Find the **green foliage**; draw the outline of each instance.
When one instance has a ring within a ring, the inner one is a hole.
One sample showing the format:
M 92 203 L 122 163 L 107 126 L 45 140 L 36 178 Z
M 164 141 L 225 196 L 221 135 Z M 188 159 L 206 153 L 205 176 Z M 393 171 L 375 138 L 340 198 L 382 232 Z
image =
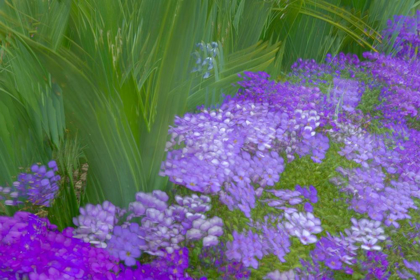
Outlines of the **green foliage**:
M 79 208 L 81 206 L 81 200 L 77 200 L 76 193 L 74 175 L 75 171 L 79 172 L 80 168 L 79 163 L 82 159 L 86 160 L 82 151 L 82 148 L 78 140 L 77 135 L 71 136 L 70 132 L 67 132 L 58 149 L 54 151 L 53 156 L 56 161 L 58 166 L 59 174 L 62 177 L 59 191 L 57 196 L 48 212 L 48 217 L 50 222 L 58 226 L 59 230 L 68 227 L 73 226 L 72 218 L 79 215 Z
M 35 162 L 47 163 L 51 158 L 53 149 L 57 147 L 64 134 L 65 125 L 64 102 L 61 89 L 52 76 L 34 55 L 31 48 L 23 41 L 19 40 L 17 36 L 25 36 L 31 40 L 54 49 L 59 45 L 66 23 L 69 11 L 69 1 L 47 3 L 43 1 L 34 2 L 16 1 L 13 3 L 3 2 L 1 6 L 0 15 L 2 19 L 0 23 L 0 106 L 0 173 L 1 183 L 11 185 L 20 168 L 25 168 Z M 10 31 L 12 27 L 18 35 Z M 7 18 L 11 20 L 2 20 Z
M 167 6 L 158 1 L 74 1 L 71 6 L 68 1 L 32 5 L 8 4 L 0 30 L 9 45 L 7 56 L 11 62 L 22 60 L 10 73 L 20 79 L 32 82 L 25 88 L 14 89 L 11 83 L 8 95 L 12 100 L 21 101 L 17 94 L 25 94 L 29 100 L 30 111 L 38 112 L 37 118 L 28 115 L 27 119 L 40 124 L 28 125 L 40 139 L 46 135 L 57 148 L 64 132 L 64 114 L 66 125 L 70 131 L 78 130 L 90 168 L 89 185 L 86 191 L 88 202 L 99 203 L 106 199 L 120 206 L 127 206 L 137 191 L 148 191 L 168 187 L 167 178 L 157 176 L 163 159 L 168 126 L 173 123 L 173 117 L 204 103 L 210 92 L 213 96 L 210 103 L 219 103 L 222 91 L 238 80 L 237 73 L 244 71 L 259 71 L 267 67 L 274 59 L 280 43 L 270 44 L 259 42 L 259 34 L 265 22 L 265 16 L 255 17 L 260 23 L 253 22 L 254 36 L 240 22 L 242 13 L 250 15 L 255 7 L 241 4 L 237 1 L 173 1 Z M 191 73 L 191 54 L 196 43 L 201 41 L 219 41 L 223 46 L 215 75 L 206 80 Z M 42 83 L 46 76 L 49 80 L 50 89 L 66 99 L 51 109 L 51 100 L 44 114 L 37 103 L 41 96 L 34 95 L 30 84 Z M 41 141 L 35 143 L 31 151 L 50 146 Z M 5 159 L 11 166 L 2 170 L 12 170 L 18 163 Z M 269 13 L 271 5 L 267 5 L 260 13 Z M 45 159 L 46 155 L 35 154 L 32 158 Z M 28 165 L 28 158 L 21 155 L 20 159 Z M 56 13 L 53 17 L 45 11 L 52 9 Z M 17 152 L 8 153 L 4 152 L 2 156 L 10 154 L 17 156 Z M 10 178 L 10 172 L 1 177 Z M 25 140 L 30 137 L 19 136 Z M 9 152 L 13 145 L 9 143 Z M 226 11 L 226 5 L 231 8 Z

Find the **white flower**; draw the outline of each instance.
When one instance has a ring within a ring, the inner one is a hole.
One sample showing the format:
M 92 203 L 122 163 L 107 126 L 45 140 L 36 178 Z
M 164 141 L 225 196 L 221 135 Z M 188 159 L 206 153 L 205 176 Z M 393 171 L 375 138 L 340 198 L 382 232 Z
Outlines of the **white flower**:
M 377 250 L 377 251 L 381 250 L 381 247 L 377 245 L 374 245 L 377 243 L 378 239 L 373 238 L 369 239 L 363 238 L 363 243 L 365 244 L 361 245 L 361 247 L 362 249 L 370 251 L 371 250 Z
M 302 244 L 306 245 L 311 243 L 315 243 L 317 240 L 316 236 L 311 235 L 309 231 L 305 230 L 304 230 L 301 232 L 300 232 L 296 230 L 295 233 L 298 238 L 299 238 L 302 243 Z

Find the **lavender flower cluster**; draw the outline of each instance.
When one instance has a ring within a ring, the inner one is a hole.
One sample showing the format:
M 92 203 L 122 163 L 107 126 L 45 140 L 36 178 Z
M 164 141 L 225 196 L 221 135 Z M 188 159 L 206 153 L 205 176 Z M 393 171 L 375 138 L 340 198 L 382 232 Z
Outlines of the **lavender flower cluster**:
M 398 122 L 403 122 L 407 116 L 419 119 L 420 95 L 419 97 L 420 81 L 420 60 L 407 60 L 389 55 L 377 53 L 364 53 L 364 57 L 370 60 L 364 63 L 365 72 L 367 72 L 377 81 L 378 85 L 382 87 L 380 99 L 383 102 L 376 108 L 382 112 L 385 118 Z
M 222 240 L 218 245 L 210 247 L 206 247 L 202 249 L 199 257 L 201 264 L 205 267 L 216 267 L 221 276 L 220 276 L 222 280 L 245 279 L 249 279 L 250 275 L 250 270 L 246 268 L 242 262 L 227 259 L 226 252 L 227 248 Z
M 295 152 L 301 157 L 309 154 L 314 162 L 320 163 L 324 157 L 329 147 L 329 138 L 315 131 L 321 124 L 321 117 L 316 109 L 320 106 L 312 102 L 308 106 L 304 98 L 297 98 L 296 91 L 302 91 L 308 100 L 316 100 L 319 95 L 319 90 L 311 90 L 304 87 L 287 86 L 266 81 L 266 74 L 245 73 L 249 78 L 239 84 L 247 89 L 241 90 L 237 97 L 229 99 L 216 111 L 203 110 L 198 115 L 187 114 L 182 118 L 177 117 L 175 121 L 176 127 L 170 127 L 171 139 L 166 146 L 168 153 L 166 161 L 162 163 L 161 176 L 169 176 L 171 181 L 185 186 L 194 191 L 205 193 L 218 194 L 221 202 L 227 205 L 230 210 L 239 209 L 248 217 L 255 206 L 255 197 L 259 197 L 266 186 L 272 186 L 279 180 L 284 168 L 283 158 L 279 156 L 279 152 L 285 152 L 289 161 L 295 160 Z M 264 102 L 257 102 L 255 92 L 264 92 L 258 96 L 264 98 Z M 275 94 L 281 90 L 286 90 L 285 94 Z M 259 186 L 258 191 L 254 189 L 255 184 Z M 264 89 L 255 89 L 257 85 Z
M 366 272 L 366 278 L 369 279 L 387 279 L 391 276 L 389 270 L 388 272 L 389 267 L 389 263 L 387 259 L 387 255 L 385 253 L 377 251 L 366 251 L 366 260 L 359 263 L 359 266 L 363 269 L 361 270 Z
M 388 41 L 392 41 L 392 38 L 395 37 L 395 39 L 393 47 L 396 51 L 396 56 L 403 58 L 420 58 L 419 50 L 420 44 L 420 11 L 417 9 L 415 16 L 395 16 L 393 20 L 388 20 L 388 28 L 383 31 L 383 35 L 384 39 Z
M 299 59 L 292 65 L 291 70 L 293 70 L 289 73 L 289 77 L 294 78 L 298 78 L 298 83 L 303 85 L 307 83 L 314 85 L 329 84 L 330 80 L 326 77 L 331 76 L 335 78 L 340 78 L 342 72 L 346 71 L 351 78 L 355 78 L 355 73 L 359 70 L 360 66 L 360 61 L 357 55 L 340 53 L 338 56 L 332 56 L 331 54 L 327 54 L 325 61 L 325 64 L 318 64 L 314 59 L 308 60 Z
M 363 213 L 367 213 L 371 219 L 378 221 L 383 221 L 388 226 L 400 227 L 396 220 L 409 219 L 408 209 L 418 209 L 411 197 L 419 197 L 418 188 L 411 184 L 393 181 L 389 184 L 385 183 L 385 174 L 379 169 L 362 169 L 358 168 L 351 170 L 346 170 L 342 168 L 338 168 L 339 172 L 347 177 L 348 183 L 342 190 L 354 196 L 350 204 L 356 212 Z M 344 182 L 337 179 L 336 184 L 343 186 Z
M 305 212 L 313 212 L 313 208 L 311 203 L 316 204 L 318 201 L 317 191 L 315 187 L 311 185 L 309 188 L 297 185 L 295 188 L 295 191 L 289 190 L 267 190 L 268 193 L 272 193 L 277 199 L 270 199 L 260 200 L 260 202 L 264 203 L 273 208 L 283 210 L 285 213 L 290 214 L 294 213 L 298 211 L 296 208 L 290 207 L 285 206 L 287 202 L 290 205 L 297 205 L 302 203 L 306 198 L 310 202 L 305 202 L 304 206 Z
M 320 241 L 316 245 L 315 251 L 310 252 L 315 262 L 323 261 L 330 269 L 337 270 L 343 269 L 343 264 L 354 265 L 355 257 L 357 255 L 356 250 L 359 248 L 370 251 L 373 250 L 379 250 L 383 249 L 376 243 L 379 241 L 383 241 L 387 238 L 383 235 L 384 231 L 379 222 L 370 221 L 366 219 L 362 219 L 358 221 L 353 218 L 351 220 L 353 224 L 351 230 L 347 229 L 345 231 L 347 236 L 342 235 L 339 237 L 333 237 L 329 233 L 327 237 L 322 237 Z M 349 267 L 345 270 L 350 274 L 352 273 L 352 269 Z
M 74 219 L 74 224 L 79 227 L 75 230 L 74 238 L 82 238 L 86 242 L 105 248 L 114 256 L 125 262 L 127 266 L 135 265 L 135 259 L 141 256 L 142 252 L 162 257 L 166 253 L 172 253 L 176 250 L 181 249 L 180 245 L 182 241 L 195 241 L 203 239 L 203 247 L 218 245 L 218 239 L 223 233 L 223 221 L 217 217 L 207 218 L 204 213 L 210 210 L 210 198 L 204 195 L 198 196 L 194 194 L 190 197 L 184 197 L 176 196 L 175 199 L 178 205 L 167 206 L 168 197 L 165 192 L 156 190 L 151 194 L 140 192 L 136 194 L 136 201 L 130 203 L 126 220 L 121 226 L 117 224 L 119 219 L 124 212 L 117 208 L 108 201 L 96 206 L 90 205 L 80 209 L 81 215 Z M 141 225 L 129 222 L 135 217 L 141 217 Z
M 101 248 L 107 248 L 106 241 L 111 239 L 111 235 L 114 228 L 118 221 L 117 212 L 117 208 L 113 204 L 108 201 L 104 201 L 102 205 L 96 205 L 88 204 L 84 207 L 81 207 L 80 210 L 81 216 L 75 217 L 73 219 L 73 223 L 79 228 L 75 229 L 75 235 L 72 237 L 76 238 L 83 239 L 83 241 L 93 244 Z
M 264 255 L 273 254 L 278 258 L 280 262 L 285 262 L 285 255 L 290 252 L 289 246 L 291 246 L 290 237 L 294 236 L 300 239 L 301 243 L 305 245 L 316 242 L 317 238 L 313 235 L 322 231 L 320 220 L 309 213 L 304 214 L 295 212 L 291 215 L 286 213 L 284 216 L 265 216 L 264 223 L 251 221 L 250 226 L 262 233 L 254 233 L 251 229 L 244 233 L 233 232 L 233 241 L 228 242 L 226 254 L 229 260 L 241 261 L 245 267 L 252 267 L 257 270 L 259 264 L 256 258 L 261 259 Z
M 36 164 L 32 165 L 31 169 L 31 173 L 22 173 L 18 175 L 18 180 L 13 183 L 13 188 L 9 187 L 4 188 L 0 186 L 0 200 L 3 200 L 7 195 L 9 199 L 5 200 L 5 204 L 11 206 L 15 206 L 23 204 L 22 200 L 27 201 L 35 205 L 44 206 L 49 207 L 52 201 L 57 193 L 59 188 L 57 182 L 62 178 L 54 173 L 59 170 L 55 161 L 50 161 L 48 164 L 49 171 L 45 165 L 39 166 Z
M 364 219 L 358 220 L 352 219 L 353 226 L 349 229 L 345 229 L 346 236 L 340 233 L 340 236 L 333 236 L 329 233 L 317 242 L 314 250 L 310 253 L 312 262 L 302 261 L 303 268 L 297 268 L 284 272 L 274 271 L 266 275 L 265 279 L 334 279 L 330 271 L 343 271 L 344 273 L 352 275 L 355 267 L 359 267 L 367 272 L 366 276 L 377 277 L 373 279 L 386 279 L 387 272 L 388 262 L 384 253 L 378 251 L 382 248 L 378 245 L 378 241 L 385 241 L 384 231 L 379 222 L 375 222 Z M 363 262 L 357 260 L 359 247 L 367 252 L 367 260 Z M 323 264 L 325 268 L 320 265 Z

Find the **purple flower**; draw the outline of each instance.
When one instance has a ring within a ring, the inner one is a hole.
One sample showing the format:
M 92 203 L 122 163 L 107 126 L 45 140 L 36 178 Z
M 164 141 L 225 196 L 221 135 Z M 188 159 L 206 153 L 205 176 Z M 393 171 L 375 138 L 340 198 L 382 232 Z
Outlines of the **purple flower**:
M 309 199 L 310 195 L 310 193 L 306 187 L 300 187 L 298 184 L 295 188 L 297 192 L 298 191 L 305 197 L 303 198 Z
M 106 248 L 106 241 L 111 239 L 111 233 L 115 224 L 117 223 L 117 208 L 107 201 L 104 201 L 102 205 L 98 204 L 98 205 L 87 204 L 85 208 L 81 207 L 80 210 L 81 215 L 73 218 L 73 222 L 78 228 L 74 230 L 74 235 L 73 237 L 82 239 L 85 242 L 93 244 L 98 247 Z
M 311 204 L 308 202 L 307 201 L 304 205 L 304 208 L 306 212 L 313 212 L 313 208 Z
M 208 247 L 217 245 L 219 242 L 219 241 L 216 236 L 208 235 L 209 236 L 204 237 L 203 242 L 203 247 Z
M 334 258 L 330 258 L 325 261 L 325 265 L 334 270 L 338 270 L 342 269 L 342 263 L 337 259 Z
M 129 204 L 129 208 L 128 210 L 133 212 L 134 215 L 138 217 L 144 215 L 146 211 L 146 209 L 142 203 L 136 201 Z
M 126 266 L 133 266 L 135 263 L 135 259 L 139 257 L 140 257 L 141 254 L 139 249 L 134 246 L 130 245 L 131 244 L 127 244 L 124 246 L 124 250 L 123 250 L 119 252 L 119 256 L 120 260 L 124 261 Z
M 316 203 L 318 202 L 317 191 L 315 187 L 311 185 L 309 187 L 309 193 L 310 191 L 309 197 L 309 201 L 310 199 L 311 203 Z
M 93 247 L 77 239 L 72 238 L 74 228 L 67 228 L 60 232 L 44 218 L 40 218 L 32 214 L 25 212 L 16 212 L 13 217 L 0 217 L 2 226 L 0 229 L 0 239 L 5 240 L 10 234 L 19 233 L 19 238 L 16 234 L 13 243 L 8 244 L 0 243 L 0 269 L 3 273 L 7 271 L 11 272 L 9 279 L 13 279 L 18 273 L 24 273 L 32 279 L 69 279 L 74 278 L 81 279 L 89 276 L 94 278 L 109 277 L 114 274 L 118 273 L 118 260 L 108 254 L 106 250 Z
M 202 234 L 203 235 L 201 230 L 197 229 L 193 229 L 195 228 L 188 230 L 186 236 L 188 240 L 197 240 L 202 238 Z
M 381 250 L 381 247 L 377 245 L 376 244 L 378 240 L 378 239 L 373 238 L 371 239 L 363 238 L 362 240 L 363 244 L 361 246 L 362 249 L 367 250 Z
M 397 218 L 395 215 L 391 214 L 385 219 L 385 225 L 389 226 L 393 225 L 395 228 L 399 228 L 401 226 L 396 222 Z
M 57 193 L 59 188 L 57 182 L 62 178 L 58 175 L 54 175 L 58 170 L 55 161 L 50 161 L 48 164 L 52 170 L 47 171 L 45 166 L 32 165 L 31 170 L 32 174 L 22 173 L 18 175 L 18 181 L 13 183 L 13 190 L 10 188 L 0 189 L 4 194 L 10 193 L 11 200 L 9 199 L 4 202 L 8 205 L 16 205 L 24 203 L 17 200 L 20 198 L 36 205 L 40 205 L 48 207 L 50 206 Z
M 297 231 L 295 232 L 296 236 L 297 237 L 299 238 L 302 243 L 302 244 L 306 245 L 309 244 L 314 243 L 318 240 L 317 239 L 315 236 L 311 235 L 309 231 L 305 230 L 301 231 L 303 232 Z
M 298 197 L 294 197 L 296 198 L 292 198 L 289 200 L 289 204 L 292 205 L 296 205 L 301 203 L 302 201 L 302 199 Z
M 208 231 L 208 234 L 211 235 L 215 236 L 219 236 L 223 235 L 223 229 L 219 226 L 215 226 L 211 227 Z
M 158 190 L 154 190 L 153 192 L 153 196 L 158 199 L 164 202 L 167 202 L 169 198 L 167 194 L 165 192 Z

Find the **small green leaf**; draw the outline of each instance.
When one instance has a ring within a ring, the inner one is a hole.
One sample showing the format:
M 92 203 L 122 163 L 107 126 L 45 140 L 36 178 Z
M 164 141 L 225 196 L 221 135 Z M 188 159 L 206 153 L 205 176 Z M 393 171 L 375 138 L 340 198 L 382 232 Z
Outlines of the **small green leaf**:
M 352 279 L 363 279 L 364 277 L 364 275 L 359 272 L 354 272 L 352 275 Z
M 233 236 L 231 234 L 227 234 L 229 240 L 232 241 L 234 240 Z

